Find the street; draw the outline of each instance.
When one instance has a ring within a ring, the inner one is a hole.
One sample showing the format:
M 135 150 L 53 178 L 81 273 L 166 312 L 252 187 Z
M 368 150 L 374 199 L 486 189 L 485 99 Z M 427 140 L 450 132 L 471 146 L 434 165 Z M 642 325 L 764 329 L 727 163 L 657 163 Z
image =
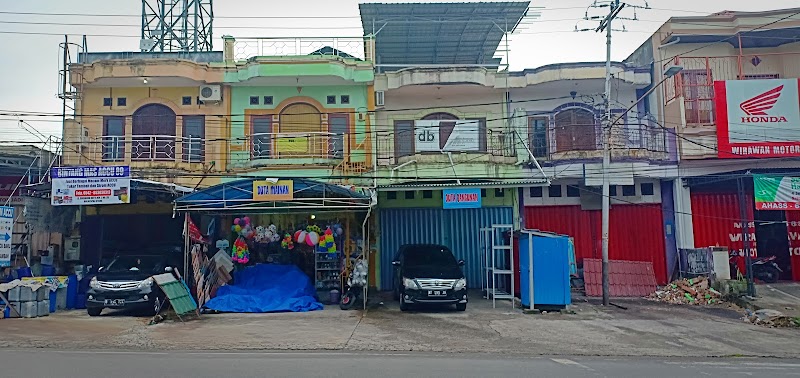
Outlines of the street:
M 396 377 L 644 377 L 707 376 L 748 376 L 768 374 L 773 377 L 800 377 L 800 360 L 740 359 L 693 359 L 565 357 L 521 357 L 505 358 L 499 355 L 388 353 L 238 352 L 134 352 L 35 350 L 6 350 L 0 352 L 0 364 L 3 376 L 26 376 L 39 377 L 50 376 L 91 378 L 123 375 L 128 378 L 145 377 L 173 377 L 184 376 L 207 377 Z

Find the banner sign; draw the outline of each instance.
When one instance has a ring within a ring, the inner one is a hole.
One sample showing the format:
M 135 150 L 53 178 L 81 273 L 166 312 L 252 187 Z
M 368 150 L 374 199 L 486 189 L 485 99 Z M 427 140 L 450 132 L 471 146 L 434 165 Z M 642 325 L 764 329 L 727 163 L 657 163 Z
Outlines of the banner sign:
M 25 185 L 29 184 L 27 178 L 14 176 L 0 176 L 0 205 L 4 205 L 7 203 L 10 205 L 24 205 L 24 199 L 20 194 L 18 188 L 18 184 Z
M 263 181 L 253 181 L 253 200 L 260 201 L 270 201 L 293 200 L 293 180 L 278 180 L 277 182 Z
M 482 206 L 482 202 L 481 189 L 475 188 L 469 189 L 447 189 L 443 190 L 443 209 L 456 209 L 479 208 Z
M 415 139 L 414 143 L 416 152 L 442 152 L 481 151 L 481 121 L 477 120 L 458 120 L 452 121 L 430 120 L 416 120 L 414 128 L 414 135 Z
M 52 195 L 51 202 L 52 206 L 69 205 L 91 205 L 126 204 L 130 202 L 130 168 L 126 166 L 88 166 L 86 167 L 57 167 L 51 169 L 52 187 Z
M 800 156 L 800 94 L 798 90 L 800 79 L 770 79 L 768 80 L 740 80 L 718 81 L 714 83 L 717 133 L 718 141 L 718 157 L 723 158 L 744 158 Z
M 13 241 L 14 211 L 13 207 L 0 206 L 0 267 L 9 267 L 11 264 L 11 257 Z
M 796 177 L 753 174 L 756 209 L 761 210 L 795 210 L 800 211 L 800 177 Z

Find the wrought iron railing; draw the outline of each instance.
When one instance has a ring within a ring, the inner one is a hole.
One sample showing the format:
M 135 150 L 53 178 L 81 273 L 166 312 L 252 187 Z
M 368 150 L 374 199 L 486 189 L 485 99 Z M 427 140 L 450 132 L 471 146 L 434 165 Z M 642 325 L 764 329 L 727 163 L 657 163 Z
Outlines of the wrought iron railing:
M 233 56 L 236 61 L 246 60 L 255 57 L 323 56 L 338 56 L 344 58 L 353 58 L 361 60 L 372 60 L 372 45 L 370 37 L 299 37 L 281 38 L 259 37 L 257 38 L 238 38 L 233 41 Z
M 206 142 L 203 138 L 195 137 L 180 137 L 160 135 L 134 135 L 130 136 L 105 136 L 93 138 L 90 143 L 93 147 L 94 155 L 104 162 L 127 162 L 150 161 L 173 161 L 193 163 L 202 163 L 205 159 Z
M 307 158 L 338 159 L 343 159 L 345 152 L 345 139 L 348 135 L 323 132 L 305 132 L 301 133 L 259 133 L 250 135 L 250 149 L 252 159 Z

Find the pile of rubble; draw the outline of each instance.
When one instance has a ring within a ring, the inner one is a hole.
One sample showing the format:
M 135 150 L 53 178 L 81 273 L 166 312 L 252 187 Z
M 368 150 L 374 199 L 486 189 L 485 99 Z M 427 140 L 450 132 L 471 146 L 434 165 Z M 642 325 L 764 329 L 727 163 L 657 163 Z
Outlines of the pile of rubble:
M 676 280 L 650 295 L 649 299 L 656 301 L 674 304 L 682 304 L 705 305 L 717 304 L 721 302 L 721 293 L 710 287 L 710 283 L 707 278 L 701 276 L 696 278 Z
M 766 309 L 762 309 L 754 312 L 750 310 L 746 310 L 746 312 L 742 319 L 746 322 L 758 325 L 777 328 L 790 327 L 800 327 L 800 318 L 793 318 L 785 315 L 779 311 Z

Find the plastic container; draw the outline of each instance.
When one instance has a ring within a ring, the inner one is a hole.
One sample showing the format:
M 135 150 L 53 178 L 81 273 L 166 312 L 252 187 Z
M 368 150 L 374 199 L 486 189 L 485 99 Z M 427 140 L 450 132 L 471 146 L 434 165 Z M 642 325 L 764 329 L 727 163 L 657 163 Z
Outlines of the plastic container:
M 335 304 L 339 303 L 340 301 L 340 293 L 338 290 L 334 289 L 330 291 L 329 296 L 330 303 Z
M 37 290 L 36 295 L 36 300 L 38 301 L 49 300 L 50 288 L 46 286 L 42 286 Z
M 56 292 L 56 309 L 59 310 L 65 310 L 67 307 L 67 288 L 59 288 Z
M 66 292 L 66 309 L 72 309 L 76 308 L 76 300 L 78 293 L 78 280 L 77 275 L 69 275 L 68 278 Z
M 36 295 L 32 290 L 30 287 L 23 286 L 19 286 L 19 301 L 22 302 L 27 302 L 36 301 Z
M 23 318 L 34 318 L 38 316 L 38 302 L 33 301 L 29 302 L 21 302 L 19 307 L 17 308 Z
M 48 300 L 45 300 L 37 302 L 37 316 L 41 317 L 45 316 L 49 316 L 50 312 L 50 301 Z
M 49 306 L 49 313 L 53 313 L 56 312 L 57 306 L 57 291 L 50 291 L 49 294 L 49 300 L 48 298 Z
M 16 288 L 11 289 L 6 293 L 6 297 L 9 301 L 14 302 L 19 302 L 20 300 L 20 287 L 14 287 Z
M 76 296 L 74 309 L 86 309 L 86 294 L 79 294 Z
M 17 272 L 17 277 L 19 278 L 28 277 L 32 277 L 31 268 L 29 267 L 21 267 L 16 270 Z
M 53 276 L 56 274 L 56 270 L 54 266 L 52 265 L 42 265 L 42 276 Z

